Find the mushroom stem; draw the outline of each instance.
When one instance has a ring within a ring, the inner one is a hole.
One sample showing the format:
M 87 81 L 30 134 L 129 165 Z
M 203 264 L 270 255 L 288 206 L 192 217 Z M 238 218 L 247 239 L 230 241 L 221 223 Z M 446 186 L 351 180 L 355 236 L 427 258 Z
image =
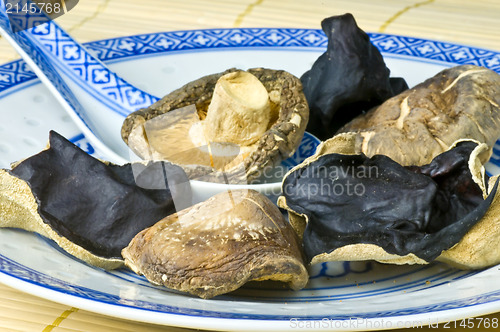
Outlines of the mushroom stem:
M 207 112 L 207 116 L 204 122 L 204 130 L 206 138 L 212 142 L 228 142 L 245 146 L 249 145 L 257 141 L 266 131 L 271 120 L 271 110 L 268 92 L 262 83 L 253 75 L 244 71 L 238 71 L 224 75 L 219 78 L 215 87 L 212 99 Z

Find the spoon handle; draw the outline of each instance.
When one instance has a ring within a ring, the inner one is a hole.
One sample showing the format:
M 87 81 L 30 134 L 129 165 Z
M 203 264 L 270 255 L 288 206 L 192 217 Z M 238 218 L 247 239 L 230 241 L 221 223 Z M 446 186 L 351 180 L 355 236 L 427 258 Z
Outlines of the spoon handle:
M 47 18 L 46 14 L 39 10 L 37 12 L 23 11 L 12 13 L 12 8 L 9 15 L 6 14 L 5 0 L 0 7 L 0 24 L 3 28 L 23 49 L 29 56 L 32 52 L 34 47 L 61 73 L 95 98 L 97 98 L 109 108 L 120 115 L 125 116 L 138 109 L 148 107 L 159 99 L 147 93 L 130 84 L 109 69 L 98 59 L 90 53 L 79 43 L 53 21 Z M 21 8 L 32 1 L 28 0 L 18 0 L 16 8 Z M 29 27 L 30 22 L 42 19 L 45 23 L 33 27 Z
M 117 163 L 125 163 L 130 158 L 130 152 L 118 135 L 110 135 L 109 133 L 119 133 L 123 118 L 135 110 L 149 106 L 159 99 L 128 83 L 106 67 L 102 62 L 91 54 L 53 21 L 51 20 L 28 0 L 5 0 L 0 3 L 0 32 L 4 37 L 18 52 L 41 80 L 49 89 L 98 152 L 108 160 Z M 13 8 L 37 8 L 34 10 L 12 12 Z M 12 6 L 7 14 L 6 3 L 17 3 Z M 37 20 L 45 23 L 36 25 L 32 23 Z

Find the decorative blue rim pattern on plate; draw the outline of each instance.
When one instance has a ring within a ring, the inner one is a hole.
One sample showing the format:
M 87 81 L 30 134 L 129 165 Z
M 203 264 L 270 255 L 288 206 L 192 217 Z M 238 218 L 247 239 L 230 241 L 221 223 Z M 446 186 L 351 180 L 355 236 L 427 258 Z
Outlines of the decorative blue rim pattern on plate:
M 239 28 L 237 29 L 217 29 L 167 32 L 147 34 L 89 42 L 84 44 L 85 48 L 102 61 L 108 61 L 128 57 L 150 55 L 167 52 L 201 50 L 205 49 L 249 47 L 256 48 L 294 48 L 310 50 L 324 49 L 327 44 L 327 38 L 321 30 L 313 29 Z M 393 35 L 369 33 L 372 43 L 385 55 L 400 55 L 445 62 L 453 64 L 471 64 L 485 67 L 500 73 L 500 52 L 436 41 Z M 21 59 L 0 66 L 0 93 L 9 88 L 37 78 Z
M 99 59 L 86 52 L 85 48 L 73 39 L 42 11 L 29 0 L 17 0 L 16 6 L 23 8 L 28 5 L 31 10 L 14 12 L 7 14 L 6 3 L 0 3 L 0 27 L 25 50 L 35 49 L 36 61 L 46 74 L 53 76 L 60 76 L 51 68 L 44 69 L 51 63 L 58 67 L 75 82 L 86 89 L 93 87 L 92 91 L 97 98 L 106 100 L 115 112 L 125 116 L 132 111 L 148 106 L 159 99 L 129 84 L 115 73 L 108 70 Z M 45 23 L 37 25 L 29 29 L 25 29 L 36 21 Z M 57 82 L 58 87 L 62 84 Z M 47 60 L 49 58 L 54 61 Z
M 196 50 L 207 50 L 244 48 L 278 50 L 287 50 L 291 49 L 318 52 L 326 46 L 327 41 L 322 31 L 313 29 L 292 29 L 261 28 L 257 29 L 218 29 L 194 31 L 180 31 L 149 34 L 104 40 L 87 43 L 85 47 L 103 61 L 110 61 L 126 58 L 147 56 L 169 52 L 190 52 Z M 27 283 L 72 297 L 84 299 L 104 304 L 161 313 L 206 318 L 255 320 L 276 320 L 289 321 L 292 317 L 288 315 L 254 314 L 193 309 L 150 302 L 141 300 L 125 301 L 118 296 L 71 284 L 31 269 L 0 254 L 0 273 Z M 447 43 L 400 36 L 380 34 L 370 34 L 373 43 L 387 56 L 399 56 L 447 63 L 451 65 L 460 64 L 473 64 L 486 67 L 500 73 L 500 52 L 485 50 Z M 365 318 L 378 318 L 408 316 L 461 309 L 500 302 L 500 289 L 451 301 L 443 301 L 429 305 L 413 306 L 398 310 L 385 310 L 356 313 L 356 317 Z M 0 66 L 0 97 L 15 89 L 24 87 L 25 83 L 36 82 L 36 78 L 21 59 Z M 319 320 L 327 318 L 337 320 L 350 320 L 354 315 L 337 313 L 319 316 L 312 313 L 299 318 L 304 319 Z M 458 280 L 474 276 L 480 272 L 468 272 L 451 270 L 439 272 L 448 280 Z M 85 137 L 78 135 L 71 139 L 92 153 L 92 147 L 85 141 Z M 500 167 L 499 149 L 497 144 L 492 162 Z M 323 269 L 312 277 L 328 277 Z M 440 285 L 439 273 L 431 280 L 436 282 L 436 286 Z M 410 292 L 414 290 L 410 285 L 402 286 L 400 290 L 406 289 Z M 316 299 L 303 297 L 304 302 Z M 125 271 L 117 277 L 123 277 Z
M 257 315 L 219 312 L 208 310 L 201 310 L 178 307 L 138 300 L 128 300 L 125 304 L 119 296 L 118 296 L 66 283 L 46 275 L 37 271 L 32 270 L 0 255 L 0 270 L 4 273 L 11 276 L 36 285 L 41 285 L 46 288 L 74 296 L 102 303 L 126 307 L 130 307 L 163 313 L 167 313 L 200 317 L 209 317 L 233 319 L 264 320 L 290 320 L 291 316 Z M 470 307 L 500 300 L 500 291 L 496 291 L 478 296 L 470 297 L 457 301 L 452 301 L 424 306 L 418 307 L 405 307 L 404 309 L 389 311 L 370 312 L 366 313 L 360 312 L 355 314 L 356 318 L 366 319 L 373 318 L 383 318 L 396 317 L 420 314 L 444 310 L 449 310 Z M 326 319 L 337 320 L 351 320 L 354 314 L 337 314 L 333 313 L 327 317 L 323 316 L 309 315 L 299 319 L 316 320 Z

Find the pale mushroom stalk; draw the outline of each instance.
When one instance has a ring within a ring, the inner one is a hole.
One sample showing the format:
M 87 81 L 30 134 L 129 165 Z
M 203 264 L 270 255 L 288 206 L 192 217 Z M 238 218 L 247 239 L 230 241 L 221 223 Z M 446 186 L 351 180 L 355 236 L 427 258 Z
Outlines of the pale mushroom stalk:
M 247 154 L 257 148 L 255 144 L 267 129 L 272 117 L 268 92 L 261 82 L 252 74 L 242 71 L 237 71 L 223 76 L 218 80 L 205 119 L 201 120 L 194 105 L 169 112 L 145 122 L 144 127 L 144 136 L 148 143 L 148 156 L 153 159 L 165 159 L 183 165 L 193 164 L 209 166 L 222 171 L 241 163 Z
M 205 135 L 209 141 L 222 143 L 229 142 L 238 144 L 244 146 L 250 145 L 257 141 L 267 130 L 271 117 L 271 112 L 268 92 L 262 83 L 253 75 L 247 72 L 241 71 L 237 71 L 223 76 L 217 81 L 212 98 L 203 127 Z

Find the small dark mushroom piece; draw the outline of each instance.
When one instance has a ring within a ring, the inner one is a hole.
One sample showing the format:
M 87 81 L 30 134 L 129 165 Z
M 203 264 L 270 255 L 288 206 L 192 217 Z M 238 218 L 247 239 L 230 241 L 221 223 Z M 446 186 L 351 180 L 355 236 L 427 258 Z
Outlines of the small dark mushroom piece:
M 323 30 L 328 38 L 327 51 L 318 58 L 310 70 L 302 75 L 301 80 L 310 110 L 310 119 L 306 130 L 323 140 L 333 137 L 340 127 L 358 115 L 380 104 L 389 98 L 409 88 L 404 79 L 400 78 L 390 78 L 390 71 L 386 66 L 382 56 L 376 47 L 372 45 L 367 34 L 357 26 L 354 18 L 350 13 L 338 16 L 333 16 L 323 20 L 321 24 Z
M 107 268 L 115 268 L 123 264 L 121 251 L 136 234 L 168 215 L 191 204 L 191 194 L 187 177 L 180 167 L 162 162 L 155 162 L 128 164 L 121 166 L 104 163 L 92 157 L 57 133 L 51 131 L 49 145 L 47 149 L 18 163 L 10 170 L 0 170 L 0 204 L 2 212 L 0 227 L 14 227 L 36 232 L 52 239 L 63 249 L 72 255 L 92 265 Z
M 126 265 L 139 274 L 143 275 L 152 283 L 196 295 L 203 298 L 209 298 L 235 290 L 250 281 L 272 280 L 286 282 L 293 289 L 302 289 L 308 281 L 308 274 L 303 264 L 302 255 L 296 234 L 284 218 L 280 210 L 266 197 L 253 190 L 236 190 L 217 194 L 206 201 L 169 216 L 138 234 L 122 252 Z
M 247 71 L 232 69 L 219 73 L 202 77 L 170 93 L 149 107 L 130 114 L 125 120 L 122 127 L 122 138 L 139 157 L 146 159 L 167 160 L 182 167 L 191 179 L 223 183 L 251 183 L 257 181 L 264 168 L 275 166 L 292 155 L 300 143 L 308 121 L 309 111 L 300 80 L 286 71 L 261 68 L 254 68 Z
M 412 263 L 424 264 L 435 260 L 447 250 L 459 244 L 466 234 L 483 219 L 495 198 L 497 185 L 487 191 L 484 172 L 478 156 L 488 150 L 486 145 L 466 140 L 457 142 L 451 149 L 439 155 L 429 165 L 405 167 L 382 155 L 377 155 L 370 158 L 362 154 L 352 154 L 356 135 L 347 134 L 337 136 L 321 145 L 316 155 L 307 160 L 287 174 L 283 182 L 283 195 L 277 203 L 289 211 L 291 221 L 302 235 L 305 253 L 312 263 L 334 260 L 365 260 L 370 259 L 397 264 Z M 464 264 L 463 257 L 447 257 L 447 262 L 464 267 L 477 267 L 472 264 Z
M 403 165 L 425 165 L 459 139 L 468 138 L 487 144 L 490 150 L 500 136 L 500 74 L 486 68 L 470 65 L 462 65 L 443 70 L 415 87 L 387 100 L 383 104 L 356 118 L 342 128 L 339 132 L 357 132 L 356 152 L 372 156 L 378 154 L 383 154 Z M 489 156 L 485 154 L 485 163 Z

